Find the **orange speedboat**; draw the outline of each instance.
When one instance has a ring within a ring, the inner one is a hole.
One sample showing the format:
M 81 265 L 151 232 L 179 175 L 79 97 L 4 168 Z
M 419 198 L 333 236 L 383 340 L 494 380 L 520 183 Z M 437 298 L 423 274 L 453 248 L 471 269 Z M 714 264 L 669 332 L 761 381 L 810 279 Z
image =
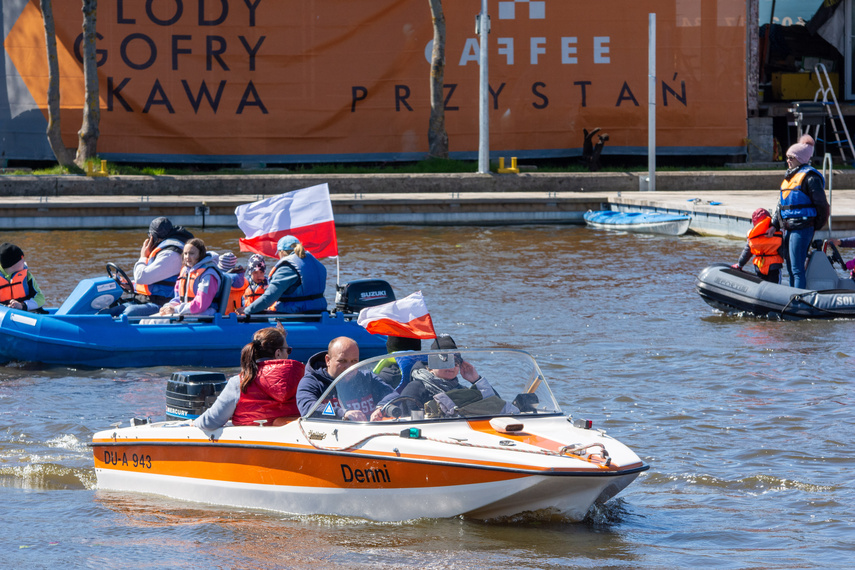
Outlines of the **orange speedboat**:
M 157 422 L 136 419 L 130 427 L 116 427 L 94 434 L 92 445 L 99 489 L 152 493 L 191 501 L 302 514 L 323 514 L 361 517 L 380 521 L 459 516 L 490 519 L 530 512 L 581 520 L 593 504 L 607 501 L 649 468 L 631 449 L 599 430 L 562 412 L 534 358 L 524 351 L 502 349 L 410 352 L 368 359 L 343 372 L 304 416 L 281 427 L 227 425 L 207 433 L 188 420 Z M 381 402 L 382 418 L 375 421 L 344 421 L 341 410 L 360 400 L 360 379 L 403 357 L 418 360 L 427 371 L 453 367 L 464 361 L 474 366 L 483 382 L 436 396 L 426 403 L 392 392 Z

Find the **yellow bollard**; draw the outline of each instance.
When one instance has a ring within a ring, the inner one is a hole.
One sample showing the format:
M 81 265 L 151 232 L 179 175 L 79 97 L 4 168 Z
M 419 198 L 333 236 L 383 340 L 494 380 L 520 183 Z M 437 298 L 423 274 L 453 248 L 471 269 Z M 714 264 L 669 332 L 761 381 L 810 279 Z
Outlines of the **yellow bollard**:
M 106 167 L 107 161 L 105 160 L 101 160 L 100 170 L 94 170 L 92 162 L 87 162 L 86 171 L 86 175 L 90 177 L 104 177 L 108 176 L 108 172 Z
M 504 158 L 500 156 L 499 161 L 499 167 L 497 170 L 498 173 L 512 173 L 519 174 L 519 169 L 517 166 L 517 157 L 511 157 L 511 168 L 505 168 Z

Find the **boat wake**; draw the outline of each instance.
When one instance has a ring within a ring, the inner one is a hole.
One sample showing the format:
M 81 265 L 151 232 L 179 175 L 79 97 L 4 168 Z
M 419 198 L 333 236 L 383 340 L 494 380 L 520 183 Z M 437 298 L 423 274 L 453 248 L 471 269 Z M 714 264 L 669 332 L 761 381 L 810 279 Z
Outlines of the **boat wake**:
M 552 508 L 526 512 L 511 516 L 495 518 L 479 522 L 487 524 L 508 525 L 543 524 L 570 524 L 601 528 L 623 523 L 630 514 L 626 503 L 621 497 L 602 504 L 595 504 L 591 506 L 583 520 L 579 521 L 569 515 Z

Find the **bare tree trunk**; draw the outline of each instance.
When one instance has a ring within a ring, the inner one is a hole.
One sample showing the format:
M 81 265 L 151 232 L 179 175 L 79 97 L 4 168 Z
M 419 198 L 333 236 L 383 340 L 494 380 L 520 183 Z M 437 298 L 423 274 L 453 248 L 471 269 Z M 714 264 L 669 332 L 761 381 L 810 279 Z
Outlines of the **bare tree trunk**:
M 49 67 L 49 84 L 47 93 L 48 113 L 48 120 L 47 137 L 52 150 L 59 164 L 64 167 L 73 166 L 73 155 L 65 146 L 61 138 L 60 119 L 60 90 L 59 69 L 54 21 L 53 17 L 51 0 L 41 0 L 41 9 L 44 22 L 48 63 Z
M 445 125 L 444 78 L 446 29 L 444 15 L 441 0 L 429 0 L 432 16 L 434 35 L 432 54 L 430 91 L 431 95 L 431 108 L 428 137 L 429 147 L 429 157 L 448 158 L 448 137 Z
M 96 26 L 97 0 L 83 0 L 83 63 L 85 91 L 82 125 L 78 133 L 79 141 L 75 163 L 84 170 L 87 160 L 96 157 L 100 118 L 99 95 L 99 85 L 97 71 L 96 48 Z

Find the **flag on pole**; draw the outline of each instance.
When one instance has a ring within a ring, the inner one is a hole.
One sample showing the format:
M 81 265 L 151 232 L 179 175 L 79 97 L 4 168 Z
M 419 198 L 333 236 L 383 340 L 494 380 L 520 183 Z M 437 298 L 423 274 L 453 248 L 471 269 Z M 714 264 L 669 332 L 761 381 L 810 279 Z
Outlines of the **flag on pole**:
M 419 291 L 401 299 L 381 305 L 361 309 L 356 322 L 370 333 L 408 338 L 427 339 L 432 339 L 437 337 L 433 324 L 421 292 Z
M 336 233 L 328 187 L 327 183 L 294 191 L 237 207 L 235 211 L 239 227 L 247 237 L 239 239 L 240 251 L 248 251 L 276 258 L 277 240 L 286 235 L 292 235 L 301 241 L 306 250 L 318 258 L 338 256 Z

